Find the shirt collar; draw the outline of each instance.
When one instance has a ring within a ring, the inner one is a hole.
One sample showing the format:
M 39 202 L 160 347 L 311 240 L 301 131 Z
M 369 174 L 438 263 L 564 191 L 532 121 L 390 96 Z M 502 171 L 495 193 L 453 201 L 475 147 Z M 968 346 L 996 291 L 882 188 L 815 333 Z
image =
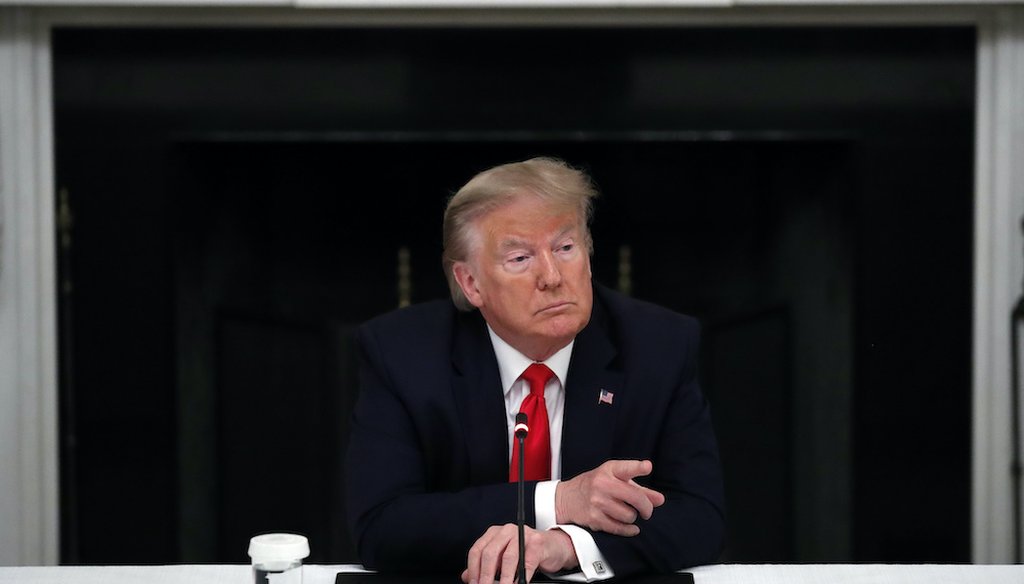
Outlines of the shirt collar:
M 518 351 L 498 336 L 488 323 L 487 327 L 498 364 L 503 391 L 507 395 L 524 370 L 531 364 L 535 362 Z M 555 375 L 563 388 L 567 385 L 565 383 L 575 338 L 565 346 L 542 363 L 549 367 Z

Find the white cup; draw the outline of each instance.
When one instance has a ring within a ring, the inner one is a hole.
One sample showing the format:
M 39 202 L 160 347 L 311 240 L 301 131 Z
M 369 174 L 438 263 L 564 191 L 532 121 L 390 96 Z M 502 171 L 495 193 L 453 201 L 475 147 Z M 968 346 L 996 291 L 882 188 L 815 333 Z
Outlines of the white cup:
M 255 584 L 302 584 L 302 560 L 310 554 L 307 537 L 301 535 L 286 533 L 273 533 L 255 536 L 251 538 L 247 554 L 251 557 Z

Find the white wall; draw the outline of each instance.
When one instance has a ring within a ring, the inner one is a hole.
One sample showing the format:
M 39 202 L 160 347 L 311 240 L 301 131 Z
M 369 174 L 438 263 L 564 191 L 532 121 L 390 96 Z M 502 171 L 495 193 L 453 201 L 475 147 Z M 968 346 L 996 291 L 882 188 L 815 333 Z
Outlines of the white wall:
M 49 107 L 48 40 L 40 52 L 38 42 L 47 38 L 35 30 L 29 11 L 4 7 L 0 12 L 0 565 L 49 564 L 57 561 L 57 479 L 55 308 L 52 202 L 52 145 Z
M 977 144 L 976 148 L 975 277 L 974 370 L 973 519 L 972 556 L 975 562 L 1013 562 L 1010 404 L 1010 315 L 1014 302 L 1022 292 L 1023 259 L 1021 252 L 1024 247 L 1020 226 L 1024 209 L 1024 39 L 1024 9 L 1015 8 L 996 11 L 979 27 Z

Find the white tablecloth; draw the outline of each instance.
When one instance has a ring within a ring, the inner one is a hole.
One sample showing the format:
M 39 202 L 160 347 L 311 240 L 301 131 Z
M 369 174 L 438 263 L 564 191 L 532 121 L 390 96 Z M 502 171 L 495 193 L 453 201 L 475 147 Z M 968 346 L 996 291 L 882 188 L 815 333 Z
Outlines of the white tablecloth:
M 693 568 L 696 584 L 1024 584 L 1024 566 L 955 565 L 862 565 L 821 564 L 817 565 L 721 565 Z M 0 567 L 0 584 L 252 584 L 252 573 L 249 565 L 170 565 L 166 566 L 38 567 Z M 333 584 L 337 571 L 350 571 L 357 566 L 304 565 L 303 570 L 303 584 Z

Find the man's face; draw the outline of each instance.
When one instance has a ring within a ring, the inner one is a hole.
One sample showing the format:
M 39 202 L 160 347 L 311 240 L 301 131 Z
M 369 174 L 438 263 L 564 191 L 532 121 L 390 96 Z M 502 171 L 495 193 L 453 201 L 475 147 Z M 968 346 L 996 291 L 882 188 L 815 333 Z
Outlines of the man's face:
M 456 278 L 469 301 L 480 310 L 485 319 L 499 336 L 522 353 L 535 360 L 545 359 L 571 341 L 589 322 L 592 306 L 591 270 L 588 252 L 584 245 L 583 226 L 575 210 L 557 207 L 530 196 L 522 196 L 476 220 L 476 239 L 467 262 L 457 262 L 454 267 Z

